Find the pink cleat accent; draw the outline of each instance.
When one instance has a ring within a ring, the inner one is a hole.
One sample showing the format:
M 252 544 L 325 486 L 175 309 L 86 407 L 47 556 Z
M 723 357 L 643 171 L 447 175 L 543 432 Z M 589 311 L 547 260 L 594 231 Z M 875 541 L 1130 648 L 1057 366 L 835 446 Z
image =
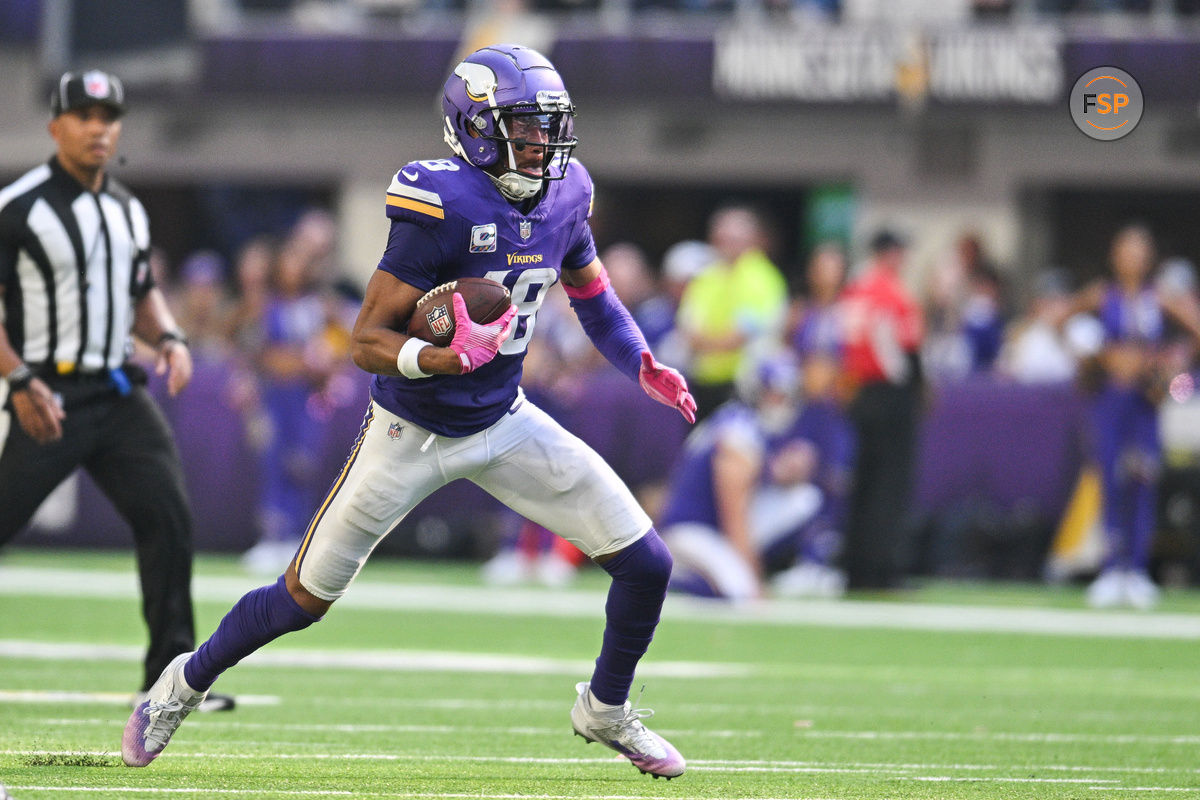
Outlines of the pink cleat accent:
M 204 701 L 207 692 L 196 692 L 189 687 L 183 677 L 183 666 L 193 653 L 186 653 L 178 656 L 170 663 L 149 691 L 147 699 L 137 705 L 126 723 L 122 739 L 122 759 L 127 766 L 144 767 L 157 758 L 183 720 Z
M 621 707 L 600 708 L 586 681 L 576 685 L 578 696 L 570 714 L 575 733 L 589 742 L 599 742 L 625 756 L 644 774 L 671 779 L 685 772 L 686 762 L 677 749 L 665 739 L 646 728 L 640 720 L 652 716 L 653 711 L 646 709 L 633 709 L 629 700 Z

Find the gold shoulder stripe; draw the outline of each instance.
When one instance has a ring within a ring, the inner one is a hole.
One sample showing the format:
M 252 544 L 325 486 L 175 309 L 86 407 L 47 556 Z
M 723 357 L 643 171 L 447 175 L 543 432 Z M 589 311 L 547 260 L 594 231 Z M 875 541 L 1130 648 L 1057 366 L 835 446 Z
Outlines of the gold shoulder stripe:
M 392 182 L 388 189 L 388 194 L 410 198 L 435 205 L 441 206 L 442 202 L 441 197 L 435 192 L 418 188 L 401 182 L 397 178 L 393 178 Z
M 393 206 L 410 210 L 425 214 L 438 219 L 444 219 L 444 213 L 443 208 L 411 199 L 388 194 L 386 200 L 387 204 Z

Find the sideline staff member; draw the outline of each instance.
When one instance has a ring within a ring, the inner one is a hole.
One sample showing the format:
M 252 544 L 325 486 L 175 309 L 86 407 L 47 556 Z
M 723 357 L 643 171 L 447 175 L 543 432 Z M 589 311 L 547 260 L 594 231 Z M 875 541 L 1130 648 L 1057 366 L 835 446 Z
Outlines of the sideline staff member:
M 63 74 L 52 96 L 49 132 L 58 147 L 53 157 L 0 191 L 0 295 L 4 324 L 0 332 L 0 394 L 11 417 L 0 455 L 0 547 L 15 536 L 50 492 L 78 467 L 84 467 L 133 528 L 149 640 L 142 691 L 146 691 L 172 658 L 195 647 L 191 596 L 192 526 L 180 462 L 167 421 L 144 388 L 145 372 L 126 363 L 134 336 L 158 348 L 157 372 L 166 373 L 169 393 L 175 396 L 191 380 L 192 363 L 187 344 L 151 275 L 148 263 L 149 235 L 147 214 L 137 198 L 104 172 L 119 140 L 125 95 L 118 78 L 100 71 Z M 232 707 L 232 698 L 223 697 L 213 707 Z
M 852 485 L 843 555 L 850 589 L 897 589 L 902 583 L 902 561 L 907 555 L 908 544 L 904 539 L 911 501 L 918 421 L 923 390 L 920 353 L 924 332 L 922 309 L 903 284 L 901 272 L 904 262 L 905 242 L 894 232 L 883 230 L 871 240 L 871 257 L 861 274 L 848 284 L 841 298 L 843 333 L 843 370 L 850 395 L 849 415 L 855 429 L 856 446 Z

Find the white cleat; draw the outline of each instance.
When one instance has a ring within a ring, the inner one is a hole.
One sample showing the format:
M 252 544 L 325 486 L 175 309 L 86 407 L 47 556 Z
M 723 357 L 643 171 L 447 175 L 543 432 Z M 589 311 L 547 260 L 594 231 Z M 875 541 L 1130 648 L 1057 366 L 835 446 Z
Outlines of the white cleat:
M 1160 600 L 1161 591 L 1146 573 L 1138 571 L 1131 571 L 1125 574 L 1124 586 L 1125 600 L 1131 607 L 1140 610 L 1148 610 L 1156 606 Z
M 804 562 L 775 575 L 771 581 L 772 590 L 776 596 L 784 598 L 807 598 L 838 599 L 846 593 L 846 575 L 837 569 L 811 562 Z
M 578 696 L 570 714 L 575 733 L 589 742 L 599 742 L 625 756 L 644 774 L 671 779 L 685 772 L 686 762 L 677 749 L 662 737 L 646 728 L 641 721 L 654 713 L 647 709 L 633 709 L 628 699 L 622 707 L 599 708 L 599 702 L 590 691 L 589 682 L 581 682 L 576 685 Z
M 481 569 L 482 578 L 485 583 L 492 586 L 514 586 L 524 583 L 533 577 L 533 565 L 528 557 L 518 549 L 503 549 L 483 565 Z
M 550 588 L 564 588 L 571 584 L 576 575 L 576 566 L 562 556 L 550 550 L 539 555 L 534 566 L 534 573 L 538 581 L 543 585 Z
M 127 766 L 144 767 L 156 758 L 166 746 L 173 734 L 189 713 L 199 707 L 208 692 L 196 692 L 189 687 L 183 678 L 183 667 L 193 653 L 188 652 L 180 655 L 173 659 L 150 689 L 147 698 L 134 709 L 125 727 L 122 740 L 122 759 Z
M 1126 580 L 1126 573 L 1116 569 L 1107 569 L 1089 585 L 1087 592 L 1087 604 L 1094 608 L 1110 608 L 1122 605 L 1126 600 L 1125 584 Z

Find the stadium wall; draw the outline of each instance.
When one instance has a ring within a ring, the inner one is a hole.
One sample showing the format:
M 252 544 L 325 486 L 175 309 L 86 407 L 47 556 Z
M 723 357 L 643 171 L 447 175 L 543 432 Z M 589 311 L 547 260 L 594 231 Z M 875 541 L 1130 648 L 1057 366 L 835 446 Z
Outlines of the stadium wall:
M 1025 199 L 1056 187 L 1200 186 L 1200 164 L 1187 144 L 1196 113 L 1185 97 L 1163 97 L 1159 80 L 1147 81 L 1147 114 L 1134 134 L 1112 144 L 1090 141 L 1071 125 L 1064 100 L 1017 103 L 1011 99 L 941 102 L 934 96 L 916 107 L 873 96 L 816 102 L 794 97 L 729 97 L 713 88 L 712 80 L 675 64 L 670 70 L 648 42 L 560 41 L 553 48 L 567 79 L 576 83 L 582 158 L 599 182 L 669 181 L 683 185 L 726 185 L 735 189 L 836 180 L 853 184 L 860 204 L 859 234 L 885 221 L 923 232 L 913 263 L 927 264 L 958 230 L 980 228 L 998 260 L 1016 273 L 1034 271 L 1047 261 L 1045 238 L 1036 234 L 1040 221 Z M 444 71 L 424 62 L 417 86 L 398 84 L 392 97 L 386 81 L 370 90 L 342 91 L 353 66 L 338 61 L 329 67 L 332 78 L 312 85 L 321 68 L 297 76 L 282 67 L 271 74 L 259 59 L 244 64 L 246 42 L 206 44 L 197 83 L 133 86 L 133 106 L 122 145 L 126 163 L 119 169 L 130 183 L 283 180 L 300 175 L 338 187 L 345 263 L 361 281 L 374 265 L 386 226 L 376 201 L 391 171 L 410 159 L 444 157 L 431 74 Z M 0 132 L 0 173 L 13 176 L 46 156 L 43 68 L 32 48 L 0 49 L 0 62 L 8 79 L 0 89 L 6 113 Z M 712 40 L 673 45 L 696 66 L 710 69 Z M 444 59 L 452 42 L 435 39 L 413 58 Z M 273 51 L 287 64 L 307 51 L 282 43 Z M 1072 63 L 1089 57 L 1087 49 L 1064 60 L 1062 80 Z M 239 63 L 247 86 L 235 91 Z M 1170 50 L 1162 63 L 1171 65 L 1182 54 Z M 346 42 L 333 42 L 333 53 L 347 52 Z M 636 76 L 637 65 L 658 73 Z M 320 42 L 308 46 L 314 55 L 323 53 Z M 1093 47 L 1097 59 L 1111 54 Z

